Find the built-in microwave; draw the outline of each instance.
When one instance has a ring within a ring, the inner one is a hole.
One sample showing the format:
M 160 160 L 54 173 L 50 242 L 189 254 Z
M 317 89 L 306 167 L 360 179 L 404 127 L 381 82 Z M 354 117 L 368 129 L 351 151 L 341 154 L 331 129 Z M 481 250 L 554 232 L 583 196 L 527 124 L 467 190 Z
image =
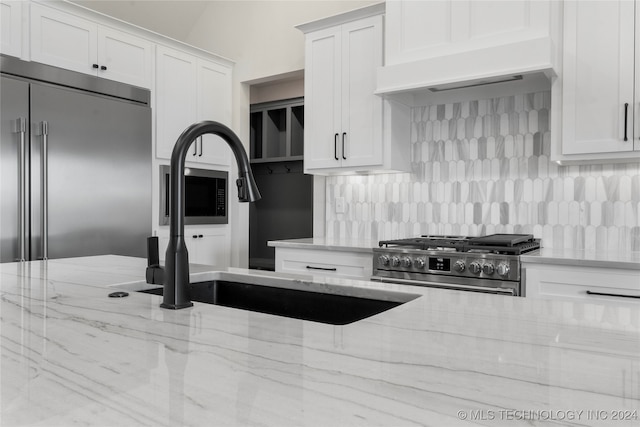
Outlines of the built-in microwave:
M 228 172 L 224 171 L 189 168 L 185 168 L 185 224 L 228 224 L 227 204 L 228 182 Z M 169 225 L 170 201 L 169 195 L 170 165 L 160 165 L 160 225 Z

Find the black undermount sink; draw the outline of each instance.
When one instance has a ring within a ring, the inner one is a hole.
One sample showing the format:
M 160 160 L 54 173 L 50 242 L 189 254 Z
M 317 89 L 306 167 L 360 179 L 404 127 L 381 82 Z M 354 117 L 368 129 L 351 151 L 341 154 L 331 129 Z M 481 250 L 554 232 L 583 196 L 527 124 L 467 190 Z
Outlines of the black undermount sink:
M 220 280 L 213 280 L 190 284 L 190 299 L 194 301 L 287 317 L 336 325 L 345 325 L 372 316 L 400 305 L 404 302 L 382 300 L 276 287 Z M 138 292 L 162 295 L 163 287 L 144 290 Z

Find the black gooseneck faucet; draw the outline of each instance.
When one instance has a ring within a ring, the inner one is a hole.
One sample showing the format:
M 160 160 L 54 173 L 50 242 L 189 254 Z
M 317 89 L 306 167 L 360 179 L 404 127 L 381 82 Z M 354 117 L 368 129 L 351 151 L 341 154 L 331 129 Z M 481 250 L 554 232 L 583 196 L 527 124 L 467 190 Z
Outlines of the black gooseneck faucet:
M 189 126 L 179 137 L 172 152 L 170 168 L 170 237 L 166 253 L 164 276 L 163 300 L 161 307 L 171 309 L 182 309 L 193 305 L 190 299 L 189 267 L 188 256 L 184 235 L 185 193 L 185 180 L 184 176 L 186 155 L 192 143 L 199 137 L 206 134 L 213 134 L 222 137 L 229 145 L 235 157 L 238 167 L 239 177 L 236 181 L 239 202 L 253 202 L 261 198 L 252 173 L 245 149 L 236 134 L 226 126 L 220 123 L 212 121 L 203 121 Z

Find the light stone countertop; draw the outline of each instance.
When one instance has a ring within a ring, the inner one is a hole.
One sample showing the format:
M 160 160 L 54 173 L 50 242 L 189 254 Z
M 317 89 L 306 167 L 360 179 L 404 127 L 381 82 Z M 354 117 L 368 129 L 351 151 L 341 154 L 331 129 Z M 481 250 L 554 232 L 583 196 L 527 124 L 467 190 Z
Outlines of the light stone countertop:
M 524 263 L 537 263 L 559 265 L 566 265 L 586 267 L 593 267 L 614 268 L 640 270 L 640 252 L 623 252 L 601 251 L 566 249 L 542 248 L 537 251 L 522 255 L 520 260 Z M 640 272 L 638 278 L 640 282 Z
M 640 252 L 622 252 L 548 248 L 544 248 L 521 255 L 521 262 L 526 263 L 534 263 L 612 268 L 616 268 L 640 270 Z M 317 237 L 272 241 L 267 242 L 269 246 L 279 248 L 316 249 L 338 251 L 373 253 L 371 248 L 378 247 L 378 242 L 370 240 L 339 239 L 321 238 Z
M 281 278 L 302 287 L 336 287 L 348 292 L 421 293 L 420 297 L 381 314 L 342 327 L 198 303 L 191 308 L 176 311 L 160 309 L 160 296 L 132 292 L 127 298 L 108 298 L 116 283 L 133 287 L 144 278 L 145 259 L 102 255 L 94 257 L 0 264 L 0 426 L 13 426 L 304 426 L 341 427 L 345 426 L 590 425 L 637 426 L 640 415 L 640 307 L 543 300 L 329 278 L 285 275 L 237 268 L 219 274 L 204 266 L 193 267 L 192 279 L 200 280 L 224 274 L 240 275 L 265 284 Z M 620 416 L 632 419 L 618 422 Z
M 335 251 L 360 252 L 373 254 L 373 248 L 378 246 L 378 242 L 370 240 L 346 239 L 335 239 L 319 237 L 313 238 L 304 238 L 270 241 L 267 242 L 268 246 L 275 247 L 301 249 L 317 249 Z

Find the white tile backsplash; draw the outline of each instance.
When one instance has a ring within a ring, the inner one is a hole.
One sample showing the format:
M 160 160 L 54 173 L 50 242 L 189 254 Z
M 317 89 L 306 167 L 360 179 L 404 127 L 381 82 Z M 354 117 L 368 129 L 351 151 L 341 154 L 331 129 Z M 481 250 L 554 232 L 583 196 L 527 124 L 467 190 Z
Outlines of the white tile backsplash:
M 498 98 L 413 108 L 411 125 L 412 173 L 359 176 L 335 176 L 326 178 L 326 236 L 376 240 L 409 237 L 426 234 L 481 235 L 495 233 L 531 233 L 543 240 L 544 247 L 630 251 L 640 251 L 640 169 L 638 163 L 561 166 L 549 161 L 550 147 L 549 114 L 551 103 L 550 91 Z M 345 197 L 346 212 L 341 214 L 335 212 L 335 197 Z

